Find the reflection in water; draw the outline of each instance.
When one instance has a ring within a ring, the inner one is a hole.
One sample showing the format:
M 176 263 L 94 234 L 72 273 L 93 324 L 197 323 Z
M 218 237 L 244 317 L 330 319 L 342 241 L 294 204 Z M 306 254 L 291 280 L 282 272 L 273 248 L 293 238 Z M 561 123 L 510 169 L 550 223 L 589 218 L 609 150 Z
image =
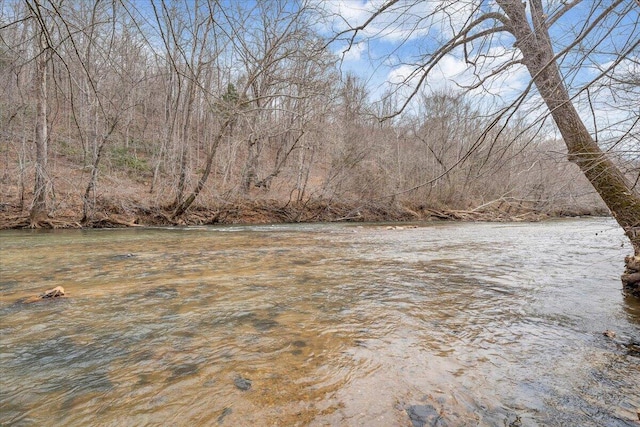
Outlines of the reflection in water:
M 625 249 L 619 249 L 624 237 L 611 220 L 583 220 L 528 224 L 444 224 L 394 231 L 378 225 L 314 225 L 170 229 L 70 231 L 42 233 L 15 231 L 0 233 L 0 425 L 110 425 L 393 425 L 634 425 L 640 405 L 640 358 L 633 344 L 640 342 L 638 304 L 621 298 L 619 280 Z M 64 286 L 70 298 L 27 304 L 15 302 L 58 285 Z M 606 328 L 617 332 L 613 340 L 601 335 Z

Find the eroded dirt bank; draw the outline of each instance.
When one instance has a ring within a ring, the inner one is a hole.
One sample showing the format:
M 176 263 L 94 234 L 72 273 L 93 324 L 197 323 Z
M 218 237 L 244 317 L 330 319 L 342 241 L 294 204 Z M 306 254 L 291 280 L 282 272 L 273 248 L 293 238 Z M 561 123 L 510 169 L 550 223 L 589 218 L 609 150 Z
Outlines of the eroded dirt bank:
M 246 224 L 348 221 L 353 222 L 395 222 L 441 220 L 476 221 L 537 221 L 554 217 L 571 216 L 605 215 L 601 210 L 583 211 L 538 212 L 531 209 L 510 204 L 497 204 L 480 209 L 456 210 L 434 208 L 423 205 L 379 204 L 368 203 L 364 204 L 337 202 L 325 200 L 313 200 L 302 203 L 288 203 L 276 200 L 241 200 L 222 203 L 214 207 L 196 206 L 181 216 L 174 218 L 170 207 L 160 208 L 125 202 L 100 202 L 89 220 L 83 222 L 81 209 L 72 207 L 56 210 L 46 219 L 37 223 L 31 223 L 27 209 L 8 204 L 0 205 L 0 229 L 37 228 L 94 228 L 181 225 Z

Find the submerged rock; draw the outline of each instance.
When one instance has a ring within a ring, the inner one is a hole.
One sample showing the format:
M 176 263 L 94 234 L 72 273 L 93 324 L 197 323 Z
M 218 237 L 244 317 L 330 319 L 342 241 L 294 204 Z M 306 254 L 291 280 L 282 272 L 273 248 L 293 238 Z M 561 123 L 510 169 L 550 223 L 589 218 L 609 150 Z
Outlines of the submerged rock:
M 242 376 L 238 376 L 234 379 L 234 383 L 237 388 L 243 391 L 246 391 L 250 389 L 252 385 L 252 381 L 246 378 L 240 377 Z
M 172 372 L 171 379 L 181 378 L 187 376 L 197 373 L 200 369 L 199 365 L 195 363 L 186 363 L 172 367 L 171 372 Z
M 621 278 L 623 285 L 623 292 L 625 295 L 640 298 L 640 256 L 627 256 L 625 259 L 625 264 L 626 268 L 624 273 Z
M 396 225 L 394 226 L 387 226 L 386 229 L 389 230 L 396 230 L 415 229 L 419 227 L 415 225 L 406 225 L 402 226 Z
M 411 405 L 406 408 L 406 412 L 410 419 L 412 427 L 439 426 L 445 426 L 446 424 L 437 409 L 431 405 Z
M 631 341 L 631 342 L 624 344 L 627 350 L 627 354 L 636 357 L 640 357 L 640 342 Z
M 266 318 L 268 319 L 264 319 L 258 318 L 260 319 L 254 319 L 252 322 L 253 326 L 259 331 L 263 331 L 262 332 L 270 330 L 280 325 L 279 324 L 278 322 L 272 319 Z
M 222 412 L 220 416 L 218 417 L 217 422 L 218 424 L 222 424 L 224 421 L 225 417 L 232 413 L 232 408 L 228 407 L 225 407 Z

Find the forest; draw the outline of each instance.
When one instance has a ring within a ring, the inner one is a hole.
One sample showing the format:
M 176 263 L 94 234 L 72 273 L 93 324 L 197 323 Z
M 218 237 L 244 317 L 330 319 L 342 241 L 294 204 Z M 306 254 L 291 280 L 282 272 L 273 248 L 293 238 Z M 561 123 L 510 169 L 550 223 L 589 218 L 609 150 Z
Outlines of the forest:
M 327 9 L 322 2 L 277 0 L 235 1 L 122 1 L 118 0 L 3 1 L 0 20 L 0 227 L 96 227 L 130 225 L 354 220 L 486 219 L 534 220 L 550 216 L 606 215 L 609 211 L 577 165 L 567 161 L 567 148 L 547 115 L 532 119 L 534 109 L 521 108 L 508 116 L 493 113 L 491 97 L 465 87 L 419 88 L 411 97 L 411 104 L 405 106 L 402 85 L 376 85 L 368 76 L 374 71 L 345 69 L 345 57 L 353 46 L 326 32 Z M 597 141 L 636 189 L 640 169 L 636 121 L 624 135 Z M 629 99 L 638 83 L 619 81 Z

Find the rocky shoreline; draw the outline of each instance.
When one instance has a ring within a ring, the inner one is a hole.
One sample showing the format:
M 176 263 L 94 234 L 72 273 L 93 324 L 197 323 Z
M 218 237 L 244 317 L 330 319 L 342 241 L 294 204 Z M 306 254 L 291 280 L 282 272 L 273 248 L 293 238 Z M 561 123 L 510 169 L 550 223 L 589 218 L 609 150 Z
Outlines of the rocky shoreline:
M 623 285 L 623 290 L 625 294 L 640 299 L 640 256 L 627 256 L 625 259 L 625 272 L 621 278 Z

